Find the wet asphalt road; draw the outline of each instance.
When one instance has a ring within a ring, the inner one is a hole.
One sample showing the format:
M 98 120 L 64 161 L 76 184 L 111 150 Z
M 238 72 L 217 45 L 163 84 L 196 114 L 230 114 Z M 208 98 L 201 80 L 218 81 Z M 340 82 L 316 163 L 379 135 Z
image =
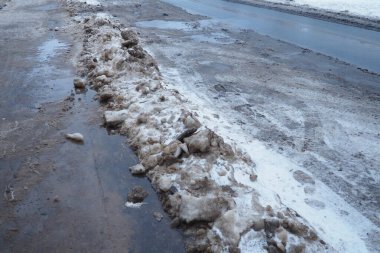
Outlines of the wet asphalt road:
M 0 201 L 0 252 L 95 252 L 168 252 L 183 252 L 182 241 L 178 232 L 170 229 L 167 217 L 159 223 L 151 216 L 154 211 L 163 212 L 158 201 L 147 180 L 130 176 L 127 168 L 138 161 L 121 137 L 110 135 L 101 127 L 101 111 L 91 92 L 70 96 L 74 74 L 70 61 L 78 51 L 75 35 L 60 28 L 68 17 L 55 1 L 41 0 L 32 2 L 15 0 L 0 12 L 0 89 L 0 184 L 6 194 Z M 134 4 L 126 8 L 111 4 L 107 10 L 119 17 L 123 22 L 135 25 L 135 21 L 164 20 L 190 22 L 196 29 L 185 30 L 159 27 L 138 28 L 150 51 L 154 53 L 165 77 L 172 78 L 165 70 L 175 68 L 193 92 L 211 101 L 209 106 L 230 116 L 231 124 L 241 125 L 242 131 L 281 153 L 287 155 L 307 169 L 375 223 L 379 225 L 379 217 L 375 215 L 379 206 L 378 159 L 375 153 L 378 141 L 379 91 L 371 89 L 379 83 L 378 76 L 367 73 L 329 57 L 274 40 L 247 30 L 238 30 L 221 24 L 196 30 L 203 18 L 158 1 L 141 1 L 143 9 Z M 129 189 L 138 183 L 150 192 L 146 206 L 139 210 L 128 209 L 123 206 Z M 77 145 L 64 140 L 64 133 L 76 131 L 85 135 L 85 145 Z M 342 119 L 359 123 L 354 129 L 347 128 Z M 14 193 L 16 201 L 7 200 L 9 186 Z
M 283 41 L 317 52 L 333 57 L 354 65 L 363 69 L 367 69 L 380 74 L 380 32 L 350 26 L 282 12 L 253 6 L 220 0 L 214 1 L 184 0 L 164 0 L 166 2 L 184 9 L 188 12 L 209 17 L 215 22 L 221 22 L 239 29 L 248 29 L 253 30 L 260 34 L 269 36 L 275 39 Z
M 126 144 L 124 138 L 116 135 L 109 135 L 102 126 L 101 109 L 97 101 L 92 100 L 95 94 L 91 91 L 81 94 L 73 94 L 72 83 L 75 73 L 71 62 L 77 52 L 80 41 L 69 31 L 62 28 L 68 20 L 68 14 L 53 0 L 26 1 L 14 0 L 0 11 L 0 184 L 2 191 L 0 202 L 0 252 L 184 252 L 182 238 L 179 232 L 171 229 L 169 220 L 164 213 L 157 196 L 146 178 L 137 178 L 130 175 L 128 168 L 139 161 Z M 149 193 L 146 203 L 141 209 L 128 209 L 124 205 L 128 191 L 135 185 L 142 185 Z M 76 144 L 65 140 L 64 135 L 71 132 L 81 132 L 85 138 L 84 144 Z M 153 218 L 153 212 L 163 213 L 164 218 L 160 223 Z

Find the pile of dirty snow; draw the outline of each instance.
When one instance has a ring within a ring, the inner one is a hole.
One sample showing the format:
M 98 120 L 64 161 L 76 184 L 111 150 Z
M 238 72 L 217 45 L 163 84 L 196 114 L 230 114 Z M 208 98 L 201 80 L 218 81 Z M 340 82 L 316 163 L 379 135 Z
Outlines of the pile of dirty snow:
M 188 252 L 334 252 L 335 250 L 319 237 L 317 232 L 295 211 L 283 205 L 278 197 L 258 182 L 255 166 L 250 157 L 232 144 L 225 143 L 224 139 L 201 123 L 196 112 L 191 110 L 191 102 L 187 100 L 175 89 L 167 88 L 155 61 L 142 47 L 136 32 L 122 25 L 112 18 L 104 14 L 75 17 L 75 26 L 83 32 L 83 49 L 79 57 L 78 68 L 78 77 L 75 81 L 76 86 L 82 83 L 97 91 L 99 101 L 106 109 L 104 116 L 107 127 L 114 129 L 127 136 L 142 163 L 130 169 L 134 175 L 146 174 L 159 195 L 165 209 L 172 219 L 172 226 L 182 228 L 186 235 L 186 248 Z M 77 8 L 84 8 L 83 3 L 70 2 L 66 3 L 71 13 Z

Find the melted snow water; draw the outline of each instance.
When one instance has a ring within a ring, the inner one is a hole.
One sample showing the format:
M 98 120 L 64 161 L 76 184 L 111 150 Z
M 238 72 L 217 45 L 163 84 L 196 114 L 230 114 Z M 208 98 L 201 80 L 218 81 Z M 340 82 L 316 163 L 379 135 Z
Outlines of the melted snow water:
M 94 101 L 95 91 L 75 94 L 70 104 L 65 98 L 70 95 L 73 88 L 73 77 L 71 65 L 66 64 L 68 57 L 64 54 L 69 48 L 68 44 L 58 39 L 51 30 L 46 41 L 41 42 L 34 38 L 24 40 L 0 41 L 0 58 L 5 60 L 0 61 L 1 88 L 0 99 L 0 184 L 5 186 L 17 181 L 17 185 L 28 186 L 25 190 L 25 197 L 21 197 L 21 190 L 15 191 L 15 195 L 18 200 L 12 207 L 12 218 L 0 224 L 0 252 L 20 252 L 20 248 L 28 248 L 28 252 L 51 252 L 53 248 L 67 248 L 74 252 L 88 252 L 95 248 L 103 252 L 185 252 L 181 234 L 170 227 L 170 218 L 165 214 L 157 195 L 147 178 L 133 177 L 127 168 L 137 163 L 138 159 L 125 142 L 125 137 L 117 135 L 109 135 L 105 129 L 99 126 L 103 122 L 98 101 Z M 128 192 L 136 185 L 142 185 L 150 195 L 145 199 L 146 204 L 138 209 L 124 207 Z M 39 169 L 52 166 L 52 170 L 33 173 L 39 176 L 38 180 L 30 174 L 22 172 L 23 168 L 27 168 L 29 158 L 38 161 Z M 83 145 L 78 145 L 65 140 L 64 133 L 79 132 L 86 136 Z M 159 223 L 153 216 L 153 212 L 160 212 L 164 217 Z M 0 200 L 1 215 L 7 215 L 4 206 L 9 204 Z M 9 237 L 2 236 L 9 234 L 9 227 L 16 227 L 18 232 Z M 8 144 L 7 133 L 16 132 L 11 140 L 14 145 Z M 54 203 L 51 198 L 55 195 L 59 196 L 59 203 Z M 45 148 L 39 148 L 43 143 Z M 17 147 L 22 147 L 15 153 Z
M 64 49 L 67 48 L 67 45 L 66 45 L 57 39 L 53 39 L 49 40 L 44 43 L 38 49 L 39 52 L 37 57 L 39 61 L 43 62 L 48 60 L 56 56 L 59 51 Z
M 144 27 L 153 27 L 163 29 L 172 29 L 192 31 L 191 23 L 178 21 L 171 21 L 157 20 L 153 20 L 151 21 L 143 21 L 135 23 L 139 26 Z
M 244 29 L 251 29 L 261 34 L 319 52 L 339 59 L 362 68 L 378 73 L 380 73 L 380 32 L 334 23 L 324 21 L 306 17 L 294 15 L 273 10 L 219 0 L 210 1 L 192 0 L 163 0 L 163 1 L 182 8 L 191 13 L 207 16 L 216 21 L 224 23 L 235 28 Z
M 190 32 L 191 31 L 205 29 L 213 24 L 207 20 L 204 20 L 200 22 L 195 23 L 189 22 L 174 21 L 158 20 L 152 20 L 150 21 L 144 21 L 136 22 L 136 25 L 140 27 L 149 28 L 170 29 L 177 30 L 181 30 Z M 210 34 L 203 34 L 191 35 L 190 38 L 198 42 L 206 42 L 220 44 L 230 44 L 234 42 L 230 37 L 222 33 L 212 33 Z

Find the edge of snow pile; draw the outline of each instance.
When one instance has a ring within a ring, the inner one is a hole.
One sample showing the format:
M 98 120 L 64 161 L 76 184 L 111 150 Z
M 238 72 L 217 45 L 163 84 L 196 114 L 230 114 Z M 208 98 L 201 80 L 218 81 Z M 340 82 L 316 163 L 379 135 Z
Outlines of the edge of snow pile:
M 131 174 L 146 174 L 159 195 L 165 209 L 172 219 L 172 226 L 183 229 L 186 240 L 186 251 L 191 252 L 239 252 L 245 249 L 254 252 L 336 252 L 333 248 L 320 239 L 316 231 L 296 212 L 283 205 L 278 197 L 269 191 L 257 190 L 255 167 L 248 155 L 224 142 L 223 138 L 201 124 L 189 104 L 177 90 L 164 88 L 165 84 L 155 61 L 140 45 L 137 33 L 131 29 L 126 28 L 116 20 L 102 13 L 95 14 L 91 13 L 74 17 L 73 27 L 83 32 L 83 48 L 77 65 L 79 78 L 74 81 L 74 85 L 79 89 L 89 86 L 98 92 L 98 99 L 106 109 L 104 116 L 107 127 L 117 130 L 128 137 L 131 147 L 135 149 L 141 163 L 131 168 Z M 102 8 L 82 2 L 67 1 L 63 2 L 73 17 L 76 10 Z

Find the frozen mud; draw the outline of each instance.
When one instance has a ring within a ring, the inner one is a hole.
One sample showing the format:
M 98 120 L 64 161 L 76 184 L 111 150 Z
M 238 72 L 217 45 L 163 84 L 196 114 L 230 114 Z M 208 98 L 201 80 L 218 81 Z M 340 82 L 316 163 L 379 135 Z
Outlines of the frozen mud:
M 134 174 L 146 174 L 159 195 L 165 209 L 172 219 L 172 226 L 181 228 L 186 236 L 186 248 L 188 252 L 334 252 L 344 252 L 347 246 L 362 252 L 367 252 L 364 243 L 355 235 L 351 238 L 347 237 L 347 231 L 343 231 L 343 242 L 339 237 L 328 241 L 320 237 L 320 231 L 314 227 L 298 213 L 282 203 L 281 199 L 260 182 L 255 169 L 255 164 L 251 157 L 232 141 L 226 142 L 224 138 L 208 128 L 199 118 L 191 102 L 176 89 L 166 84 L 155 61 L 140 44 L 137 32 L 120 24 L 117 20 L 103 13 L 76 15 L 77 10 L 99 7 L 98 3 L 65 1 L 68 10 L 73 16 L 72 29 L 76 29 L 83 34 L 83 49 L 78 58 L 78 80 L 98 92 L 99 101 L 105 109 L 104 118 L 106 126 L 127 136 L 130 144 L 138 155 L 141 163 L 129 169 Z M 296 180 L 308 186 L 312 191 L 315 183 L 306 173 L 300 171 L 294 173 Z M 126 205 L 134 207 L 136 202 L 144 201 L 143 192 L 136 190 L 138 196 L 137 200 L 131 196 Z M 321 204 L 310 199 L 310 205 L 318 206 Z M 353 242 L 345 245 L 349 241 Z

